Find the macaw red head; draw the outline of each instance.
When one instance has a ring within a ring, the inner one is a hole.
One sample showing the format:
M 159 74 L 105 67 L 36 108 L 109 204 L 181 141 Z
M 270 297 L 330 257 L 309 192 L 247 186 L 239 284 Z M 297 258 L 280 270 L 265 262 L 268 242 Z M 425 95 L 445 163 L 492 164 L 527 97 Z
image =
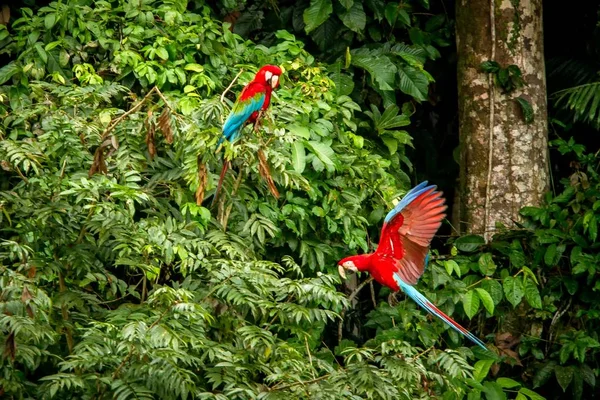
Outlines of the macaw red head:
M 279 78 L 282 73 L 282 69 L 277 66 L 271 65 L 265 65 L 258 71 L 255 77 L 254 81 L 261 83 L 265 83 L 271 86 L 272 90 L 279 86 Z
M 367 271 L 370 267 L 370 263 L 369 261 L 370 257 L 369 253 L 364 255 L 358 255 L 347 257 L 338 262 L 338 271 L 343 280 L 347 277 L 345 273 L 347 271 L 355 272 L 360 271 Z

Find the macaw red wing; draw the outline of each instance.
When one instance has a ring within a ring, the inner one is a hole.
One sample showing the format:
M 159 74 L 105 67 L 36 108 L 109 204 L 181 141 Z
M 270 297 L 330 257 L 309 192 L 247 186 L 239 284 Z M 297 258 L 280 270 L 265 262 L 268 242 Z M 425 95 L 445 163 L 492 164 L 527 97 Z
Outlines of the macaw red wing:
M 433 237 L 439 228 L 442 220 L 445 216 L 444 212 L 446 208 L 444 199 L 441 192 L 436 191 L 436 185 L 427 186 L 426 180 L 410 190 L 402 200 L 386 216 L 377 253 L 391 256 L 397 260 L 398 274 L 403 281 L 411 285 L 415 285 L 424 271 L 430 243 Z

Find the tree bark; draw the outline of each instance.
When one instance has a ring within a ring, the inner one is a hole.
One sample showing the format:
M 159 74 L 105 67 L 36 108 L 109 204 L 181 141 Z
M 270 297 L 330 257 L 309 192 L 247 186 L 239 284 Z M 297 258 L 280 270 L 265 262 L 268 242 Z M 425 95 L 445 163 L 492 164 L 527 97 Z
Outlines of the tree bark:
M 542 29 L 542 0 L 457 0 L 456 14 L 458 66 L 459 118 L 461 161 L 460 192 L 460 208 L 458 226 L 462 232 L 482 234 L 488 241 L 496 228 L 497 222 L 511 228 L 519 217 L 519 211 L 523 206 L 539 204 L 549 185 L 548 163 L 546 86 Z M 493 75 L 481 71 L 481 62 L 494 60 L 504 68 L 514 64 L 521 70 L 524 86 L 506 94 L 494 81 Z M 533 109 L 534 121 L 527 125 L 520 104 L 515 100 L 519 97 L 527 100 Z

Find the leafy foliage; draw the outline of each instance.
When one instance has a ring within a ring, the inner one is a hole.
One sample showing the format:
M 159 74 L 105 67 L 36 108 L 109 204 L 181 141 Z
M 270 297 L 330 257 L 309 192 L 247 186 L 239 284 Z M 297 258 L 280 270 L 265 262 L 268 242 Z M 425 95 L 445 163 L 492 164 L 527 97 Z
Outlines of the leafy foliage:
M 23 8 L 3 37 L 1 52 L 12 60 L 1 72 L 2 125 L 0 199 L 0 284 L 2 295 L 0 333 L 4 348 L 0 389 L 6 398 L 306 398 L 369 398 L 464 397 L 470 372 L 470 349 L 426 350 L 415 341 L 416 327 L 408 328 L 414 316 L 424 322 L 422 314 L 396 307 L 408 329 L 341 341 L 333 333 L 343 312 L 351 306 L 330 269 L 345 252 L 369 250 L 369 238 L 396 196 L 407 188 L 409 180 L 401 165 L 410 165 L 403 151 L 412 138 L 399 128 L 410 124 L 411 107 L 370 108 L 369 114 L 352 98 L 339 92 L 325 64 L 318 64 L 294 35 L 279 29 L 270 47 L 246 41 L 216 20 L 211 9 L 202 4 L 156 0 L 91 2 L 79 1 L 55 2 L 35 10 Z M 213 151 L 222 121 L 234 97 L 261 64 L 282 64 L 286 74 L 259 132 L 247 135 L 241 144 L 224 149 L 235 161 L 225 183 L 226 193 L 212 210 L 202 206 L 213 191 L 222 160 Z M 389 57 L 404 57 L 409 67 L 423 74 L 407 47 L 388 48 Z M 265 178 L 265 159 L 281 198 L 272 197 Z M 242 73 L 222 101 L 221 94 L 241 69 Z

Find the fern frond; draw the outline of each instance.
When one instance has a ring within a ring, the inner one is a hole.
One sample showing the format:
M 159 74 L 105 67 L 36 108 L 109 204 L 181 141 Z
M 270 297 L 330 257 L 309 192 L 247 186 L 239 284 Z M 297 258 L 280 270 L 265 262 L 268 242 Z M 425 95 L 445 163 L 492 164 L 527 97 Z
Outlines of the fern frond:
M 600 82 L 592 82 L 562 90 L 554 93 L 551 97 L 556 106 L 572 113 L 574 121 L 586 122 L 597 128 L 600 127 Z

